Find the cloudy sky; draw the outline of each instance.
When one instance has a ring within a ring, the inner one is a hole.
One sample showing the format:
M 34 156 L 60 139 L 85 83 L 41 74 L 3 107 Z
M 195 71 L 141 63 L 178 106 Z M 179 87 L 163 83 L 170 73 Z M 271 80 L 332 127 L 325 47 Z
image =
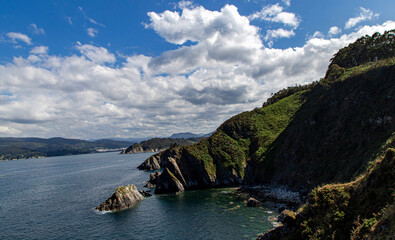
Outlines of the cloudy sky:
M 72 1 L 0 1 L 0 136 L 27 137 L 60 137 L 88 139 L 118 137 L 122 138 L 164 136 L 179 132 L 207 133 L 216 129 L 223 121 L 236 114 L 260 106 L 273 92 L 291 85 L 308 83 L 322 78 L 330 59 L 336 51 L 364 35 L 395 28 L 394 10 L 395 2 L 391 0 L 362 1 L 358 0 L 308 1 L 281 0 L 277 1 L 262 0 L 208 1 L 106 1 L 102 0 Z

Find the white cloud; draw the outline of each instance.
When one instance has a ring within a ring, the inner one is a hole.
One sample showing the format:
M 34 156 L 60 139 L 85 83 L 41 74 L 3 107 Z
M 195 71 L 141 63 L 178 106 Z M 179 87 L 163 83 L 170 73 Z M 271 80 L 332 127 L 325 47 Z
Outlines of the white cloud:
M 33 23 L 31 24 L 30 24 L 29 28 L 32 33 L 38 35 L 43 35 L 45 34 L 45 30 L 44 29 L 37 26 L 37 25 Z
M 267 41 L 271 39 L 282 38 L 289 38 L 295 35 L 294 31 L 292 30 L 287 30 L 280 28 L 281 29 L 272 30 L 268 30 L 266 36 L 265 35 L 265 40 Z
M 339 27 L 335 26 L 333 26 L 333 28 L 332 26 L 328 32 L 329 35 L 331 36 L 336 35 L 341 33 L 342 31 Z
M 68 16 L 65 17 L 65 18 L 67 22 L 71 25 L 73 25 L 72 18 Z
M 261 11 L 251 14 L 248 18 L 251 20 L 259 19 L 271 22 L 281 23 L 294 28 L 295 29 L 299 26 L 300 22 L 300 20 L 294 13 L 286 12 L 283 11 L 283 7 L 278 4 L 274 4 L 276 5 L 270 5 L 263 7 Z
M 193 6 L 193 2 L 191 1 L 181 0 L 183 1 L 178 2 L 178 5 L 177 3 L 178 8 L 183 9 L 187 8 L 191 8 Z
M 21 41 L 29 45 L 31 45 L 32 44 L 31 39 L 31 38 L 24 34 L 15 32 L 10 32 L 6 34 L 7 37 L 11 39 L 12 42 L 16 44 L 17 43 Z
M 89 22 L 95 25 L 103 27 L 107 27 L 104 24 L 100 23 L 89 17 L 87 15 L 81 6 L 78 7 L 78 8 L 87 20 L 89 20 Z M 71 21 L 71 19 L 68 20 Z
M 98 34 L 98 30 L 97 30 L 93 28 L 87 28 L 87 33 L 90 37 L 94 37 Z
M 108 52 L 108 50 L 102 47 L 96 47 L 92 45 L 86 44 L 84 45 L 77 45 L 76 48 L 85 56 L 95 63 L 111 63 L 115 62 L 115 55 L 111 53 Z
M 355 26 L 361 22 L 363 21 L 370 20 L 374 17 L 376 18 L 380 15 L 376 13 L 376 14 L 372 11 L 368 9 L 366 9 L 362 7 L 360 7 L 360 11 L 359 16 L 352 18 L 351 18 L 347 21 L 345 25 L 345 29 L 347 29 L 351 28 Z
M 323 77 L 330 59 L 336 51 L 363 35 L 395 28 L 395 22 L 389 21 L 381 25 L 373 26 L 364 26 L 357 31 L 334 38 L 310 38 L 302 47 L 282 49 L 264 48 L 257 28 L 251 25 L 247 18 L 240 15 L 236 7 L 228 5 L 217 11 L 211 11 L 201 7 L 183 9 L 181 13 L 177 12 L 150 13 L 150 27 L 169 42 L 180 45 L 175 50 L 167 51 L 156 57 L 140 55 L 127 56 L 125 61 L 116 66 L 112 65 L 116 60 L 115 55 L 105 48 L 86 44 L 77 44 L 78 55 L 60 56 L 33 53 L 27 58 L 17 57 L 11 62 L 0 66 L 0 92 L 6 92 L 6 95 L 0 95 L 0 121 L 1 131 L 13 136 L 37 136 L 46 137 L 57 136 L 83 138 L 159 136 L 165 136 L 175 132 L 189 131 L 194 132 L 211 132 L 230 116 L 259 106 L 273 92 L 290 85 L 307 83 Z M 191 40 L 194 44 L 183 44 Z
M 282 1 L 286 6 L 290 6 L 291 5 L 291 1 L 289 0 L 282 0 Z
M 46 46 L 37 46 L 33 48 L 30 52 L 32 54 L 47 54 L 48 50 L 48 47 Z
M 324 36 L 320 31 L 316 31 L 316 33 L 315 31 L 312 37 L 313 38 L 324 38 Z

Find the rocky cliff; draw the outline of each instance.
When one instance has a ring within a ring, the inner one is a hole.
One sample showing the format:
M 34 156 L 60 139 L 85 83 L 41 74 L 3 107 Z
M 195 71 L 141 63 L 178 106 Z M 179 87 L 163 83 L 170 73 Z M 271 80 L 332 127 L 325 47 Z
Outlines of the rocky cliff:
M 175 168 L 180 169 L 179 180 L 185 189 L 242 184 L 277 184 L 286 186 L 293 190 L 306 192 L 323 183 L 342 182 L 349 181 L 365 171 L 367 165 L 383 144 L 395 130 L 395 90 L 394 86 L 395 66 L 395 59 L 391 58 L 346 69 L 336 78 L 331 80 L 325 79 L 293 93 L 259 109 L 239 114 L 223 123 L 211 137 L 191 146 L 178 147 L 177 154 L 172 155 L 167 152 L 162 152 L 152 157 L 152 165 L 156 168 L 166 166 L 172 173 Z M 167 166 L 170 158 L 174 159 L 174 164 Z M 167 181 L 162 176 L 161 181 Z
M 280 218 L 284 226 L 268 233 L 261 239 L 363 239 L 373 235 L 387 237 L 394 233 L 394 159 L 393 145 L 387 143 L 393 141 L 395 129 L 395 60 L 393 52 L 395 48 L 395 31 L 390 31 L 381 36 L 365 37 L 336 54 L 324 78 L 319 81 L 306 86 L 291 87 L 274 94 L 262 107 L 235 116 L 223 123 L 212 136 L 194 145 L 175 148 L 177 154 L 159 153 L 151 160 L 151 164 L 166 170 L 158 179 L 156 193 L 184 191 L 190 189 L 247 184 L 263 184 L 271 186 L 281 186 L 306 196 L 310 191 L 307 204 L 297 212 L 285 211 Z M 367 60 L 362 56 L 369 56 Z

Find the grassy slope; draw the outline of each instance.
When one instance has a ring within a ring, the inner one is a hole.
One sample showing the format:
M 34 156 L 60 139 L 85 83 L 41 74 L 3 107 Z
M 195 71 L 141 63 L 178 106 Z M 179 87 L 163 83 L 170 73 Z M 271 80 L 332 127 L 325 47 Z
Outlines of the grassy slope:
M 256 161 L 260 162 L 264 161 L 266 150 L 276 138 L 287 126 L 295 113 L 304 102 L 306 91 L 302 91 L 292 95 L 264 108 L 242 113 L 224 122 L 210 138 L 206 139 L 195 145 L 186 147 L 187 152 L 203 164 L 207 172 L 212 176 L 219 176 L 217 177 L 232 175 L 242 180 L 246 177 L 245 168 L 250 161 Z

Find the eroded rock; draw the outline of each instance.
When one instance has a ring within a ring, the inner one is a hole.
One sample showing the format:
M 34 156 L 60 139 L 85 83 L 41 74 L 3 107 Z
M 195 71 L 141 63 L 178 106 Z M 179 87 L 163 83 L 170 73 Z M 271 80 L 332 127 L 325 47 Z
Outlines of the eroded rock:
M 117 188 L 110 198 L 109 198 L 97 207 L 96 208 L 97 210 L 102 211 L 117 211 L 129 208 L 136 204 L 138 202 L 144 199 L 144 197 L 137 189 L 135 185 L 128 185 L 126 186 L 121 186 Z

